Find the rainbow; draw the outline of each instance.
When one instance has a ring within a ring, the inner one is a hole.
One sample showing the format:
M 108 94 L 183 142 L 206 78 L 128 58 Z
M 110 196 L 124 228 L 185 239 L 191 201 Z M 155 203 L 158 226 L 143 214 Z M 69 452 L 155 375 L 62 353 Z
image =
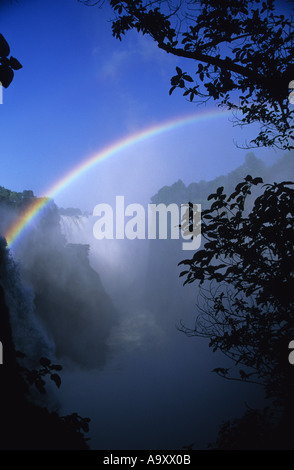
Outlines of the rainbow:
M 26 210 L 8 229 L 5 235 L 8 247 L 12 248 L 21 235 L 30 224 L 37 216 L 47 206 L 54 196 L 68 186 L 84 173 L 100 162 L 137 143 L 158 135 L 183 127 L 189 124 L 195 123 L 206 120 L 210 120 L 218 118 L 222 116 L 228 116 L 232 113 L 226 110 L 222 111 L 219 109 L 213 109 L 213 110 L 174 119 L 149 127 L 134 134 L 128 136 L 110 145 L 85 159 L 56 182 L 45 193 L 46 197 L 39 198 L 32 202 Z

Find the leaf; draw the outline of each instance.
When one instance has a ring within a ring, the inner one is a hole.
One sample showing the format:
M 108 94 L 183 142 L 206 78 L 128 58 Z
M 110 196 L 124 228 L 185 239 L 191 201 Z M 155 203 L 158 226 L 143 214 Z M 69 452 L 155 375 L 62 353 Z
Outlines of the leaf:
M 207 257 L 207 251 L 205 250 L 200 250 L 196 252 L 193 257 L 192 261 L 195 262 L 199 262 L 199 260 L 201 260 L 205 257 Z
M 177 86 L 172 86 L 169 91 L 169 95 L 171 95 L 175 89 L 176 87 Z
M 51 363 L 51 362 L 48 358 L 44 357 L 41 357 L 39 361 L 42 366 L 45 367 L 49 367 Z
M 241 190 L 246 184 L 245 182 L 241 182 L 240 184 L 239 182 L 235 188 L 235 191 L 238 195 Z M 234 196 L 235 198 L 235 195 Z
M 222 186 L 220 187 L 218 187 L 216 195 L 217 194 L 219 197 L 221 195 L 224 189 L 224 187 Z
M 12 69 L 14 70 L 18 70 L 22 68 L 22 66 L 20 62 L 15 58 L 11 56 L 9 60 L 9 63 Z
M 183 265 L 181 264 L 189 265 L 193 262 L 192 261 L 187 259 L 183 260 L 178 263 L 178 266 Z
M 0 57 L 7 57 L 9 55 L 10 51 L 9 45 L 1 33 L 0 35 Z
M 14 74 L 13 70 L 9 67 L 5 65 L 0 65 L 0 81 L 3 87 L 6 88 L 9 86 L 13 79 L 14 75 Z
M 182 271 L 179 275 L 179 277 L 181 277 L 189 273 L 189 271 Z
M 191 76 L 185 74 L 183 77 L 186 81 L 193 82 L 193 80 Z
M 245 178 L 245 181 L 250 182 L 252 182 L 252 176 L 251 175 L 247 175 Z
M 239 373 L 242 380 L 245 380 L 249 378 L 251 376 L 249 375 L 242 370 L 239 370 Z
M 206 249 L 210 249 L 208 250 L 215 249 L 217 246 L 217 241 L 215 241 L 217 240 L 205 243 L 205 245 L 204 245 Z
M 218 374 L 220 374 L 224 376 L 226 376 L 228 374 L 229 370 L 228 368 L 223 368 L 219 367 L 212 370 L 212 372 L 214 372 Z
M 253 185 L 256 185 L 260 183 L 263 183 L 263 179 L 261 177 L 257 177 L 253 179 L 252 182 Z
M 58 388 L 59 388 L 61 384 L 61 380 L 58 374 L 51 374 L 50 376 L 51 380 L 53 380 Z

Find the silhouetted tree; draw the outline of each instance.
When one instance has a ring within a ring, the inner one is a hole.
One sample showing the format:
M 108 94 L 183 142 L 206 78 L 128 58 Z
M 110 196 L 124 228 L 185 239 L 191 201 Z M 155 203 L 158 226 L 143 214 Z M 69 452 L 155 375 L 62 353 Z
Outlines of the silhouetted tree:
M 220 427 L 216 441 L 207 447 L 211 449 L 226 450 L 259 450 L 280 449 L 285 446 L 285 442 L 283 442 L 283 438 L 273 424 L 275 420 L 272 412 L 268 407 L 263 410 L 253 409 L 248 409 L 243 416 L 232 421 L 224 421 Z
M 201 249 L 196 252 L 192 259 L 183 260 L 179 264 L 188 267 L 179 275 L 187 277 L 184 284 L 198 281 L 199 287 L 198 315 L 194 327 L 190 329 L 181 324 L 180 329 L 190 336 L 198 336 L 210 339 L 209 346 L 215 351 L 219 350 L 232 361 L 232 368 L 219 367 L 213 370 L 219 375 L 228 379 L 257 383 L 264 387 L 266 396 L 280 413 L 280 427 L 285 443 L 294 445 L 294 375 L 293 366 L 288 362 L 289 344 L 294 337 L 294 268 L 293 245 L 294 235 L 293 218 L 294 212 L 293 201 L 294 191 L 290 186 L 294 183 L 286 182 L 263 185 L 264 190 L 252 203 L 252 208 L 245 204 L 251 194 L 252 188 L 262 183 L 261 178 L 252 178 L 249 174 L 245 180 L 237 185 L 235 190 L 228 198 L 223 192 L 223 186 L 207 198 L 213 201 L 209 209 L 202 211 L 201 232 L 204 242 Z
M 112 24 L 113 35 L 119 39 L 129 30 L 134 29 L 153 38 L 159 48 L 170 54 L 186 59 L 190 59 L 192 63 L 190 75 L 177 66 L 176 75 L 171 78 L 170 94 L 179 87 L 189 100 L 203 102 L 211 98 L 218 101 L 220 105 L 236 111 L 235 122 L 241 125 L 257 122 L 261 125 L 259 134 L 250 142 L 255 146 L 273 146 L 286 149 L 293 148 L 293 111 L 288 99 L 290 83 L 294 78 L 294 67 L 293 62 L 294 40 L 293 18 L 277 13 L 274 0 L 259 1 L 235 0 L 228 2 L 221 0 L 181 0 L 177 2 L 170 1 L 124 0 L 109 0 L 116 16 Z M 102 5 L 104 1 L 78 0 L 87 5 Z
M 232 360 L 233 368 L 215 368 L 216 373 L 227 379 L 258 383 L 264 387 L 267 396 L 280 413 L 279 421 L 273 424 L 272 419 L 265 411 L 249 412 L 241 419 L 222 427 L 218 441 L 219 448 L 245 446 L 244 435 L 256 428 L 260 440 L 254 444 L 259 448 L 271 447 L 274 425 L 279 447 L 293 447 L 293 391 L 293 369 L 288 360 L 288 344 L 294 338 L 293 321 L 294 264 L 293 259 L 293 191 L 287 182 L 265 186 L 264 192 L 254 201 L 251 211 L 245 205 L 251 193 L 251 188 L 259 185 L 263 180 L 248 175 L 228 198 L 221 187 L 207 199 L 215 199 L 210 208 L 202 213 L 201 235 L 206 241 L 203 248 L 195 253 L 192 259 L 179 263 L 187 266 L 185 283 L 199 282 L 200 288 L 199 314 L 194 328 L 179 327 L 188 335 L 207 337 L 214 351 L 219 350 Z M 121 40 L 128 30 L 134 30 L 150 36 L 160 49 L 183 59 L 189 59 L 193 70 L 189 73 L 176 66 L 176 73 L 171 79 L 170 95 L 179 88 L 188 100 L 202 103 L 212 99 L 235 113 L 235 123 L 242 125 L 260 123 L 260 132 L 251 142 L 252 146 L 270 146 L 293 150 L 293 112 L 292 103 L 294 80 L 293 50 L 294 37 L 293 18 L 280 13 L 273 0 L 235 0 L 228 2 L 221 0 L 182 0 L 175 2 L 168 0 L 110 0 L 109 3 L 115 13 L 112 25 L 113 36 Z M 102 5 L 104 1 L 78 0 L 87 5 Z M 267 441 L 260 446 L 262 435 Z M 183 225 L 190 226 L 188 217 Z M 243 441 L 238 439 L 238 433 L 243 436 Z
M 19 70 L 22 66 L 18 60 L 12 56 L 8 57 L 10 53 L 10 47 L 5 39 L 1 33 L 0 35 L 0 82 L 3 87 L 6 88 L 9 86 L 13 79 L 15 70 Z

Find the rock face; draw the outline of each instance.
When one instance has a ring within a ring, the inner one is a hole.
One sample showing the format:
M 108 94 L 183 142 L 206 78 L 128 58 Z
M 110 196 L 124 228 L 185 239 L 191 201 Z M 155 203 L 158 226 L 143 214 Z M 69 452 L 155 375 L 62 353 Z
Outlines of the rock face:
M 63 419 L 56 413 L 49 412 L 46 408 L 36 405 L 28 397 L 30 391 L 27 383 L 24 378 L 23 370 L 18 361 L 18 355 L 15 347 L 11 325 L 11 313 L 8 307 L 4 287 L 10 279 L 4 278 L 8 273 L 12 274 L 12 268 L 8 266 L 11 262 L 3 239 L 1 239 L 0 248 L 0 338 L 3 349 L 3 362 L 0 366 L 1 397 L 0 404 L 1 428 L 0 450 L 69 450 L 74 449 L 87 450 L 88 446 L 80 430 L 72 426 L 67 418 Z
M 66 363 L 87 369 L 103 367 L 107 360 L 108 354 L 108 338 L 113 326 L 117 325 L 118 315 L 109 297 L 104 290 L 99 275 L 91 267 L 89 261 L 89 245 L 68 243 L 61 229 L 61 217 L 55 204 L 51 202 L 47 206 L 41 217 L 37 218 L 31 225 L 25 236 L 21 237 L 13 253 L 13 258 L 18 261 L 21 281 L 32 298 L 30 311 L 24 314 L 24 306 L 19 305 L 18 313 L 14 314 L 14 318 L 33 315 L 44 337 L 44 341 L 48 343 L 53 354 L 60 363 Z M 76 226 L 76 220 L 80 216 L 63 216 L 63 229 L 67 223 L 68 229 Z M 19 208 L 10 206 L 9 211 L 11 218 L 15 217 Z M 16 339 L 21 339 L 22 332 L 14 331 Z M 14 293 L 11 297 L 18 297 Z M 17 322 L 15 326 L 18 331 Z
M 104 291 L 99 275 L 90 267 L 88 256 L 88 245 L 67 244 L 57 258 L 47 260 L 45 271 L 40 277 L 30 272 L 26 272 L 26 278 L 33 284 L 35 293 L 35 303 L 37 315 L 41 318 L 47 332 L 54 342 L 55 346 L 55 353 L 57 358 L 68 360 L 84 368 L 93 368 L 102 367 L 107 360 L 108 347 L 107 340 L 113 326 L 117 324 L 117 315 L 111 301 Z

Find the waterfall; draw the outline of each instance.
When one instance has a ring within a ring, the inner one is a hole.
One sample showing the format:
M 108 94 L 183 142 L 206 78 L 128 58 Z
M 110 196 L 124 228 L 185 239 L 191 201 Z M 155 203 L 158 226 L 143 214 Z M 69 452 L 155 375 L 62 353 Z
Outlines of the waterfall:
M 34 366 L 38 365 L 40 357 L 45 356 L 51 359 L 54 359 L 54 343 L 50 341 L 36 315 L 34 301 L 34 294 L 33 289 L 26 286 L 22 282 L 18 265 L 14 260 L 6 247 L 6 242 L 2 237 L 0 240 L 0 283 L 4 291 L 5 299 L 10 315 L 10 322 L 13 334 L 13 339 L 16 350 L 20 351 L 26 355 L 25 363 L 29 366 Z
M 89 217 L 82 215 L 60 215 L 60 226 L 62 234 L 64 235 L 68 243 L 83 243 L 83 239 L 89 228 Z

